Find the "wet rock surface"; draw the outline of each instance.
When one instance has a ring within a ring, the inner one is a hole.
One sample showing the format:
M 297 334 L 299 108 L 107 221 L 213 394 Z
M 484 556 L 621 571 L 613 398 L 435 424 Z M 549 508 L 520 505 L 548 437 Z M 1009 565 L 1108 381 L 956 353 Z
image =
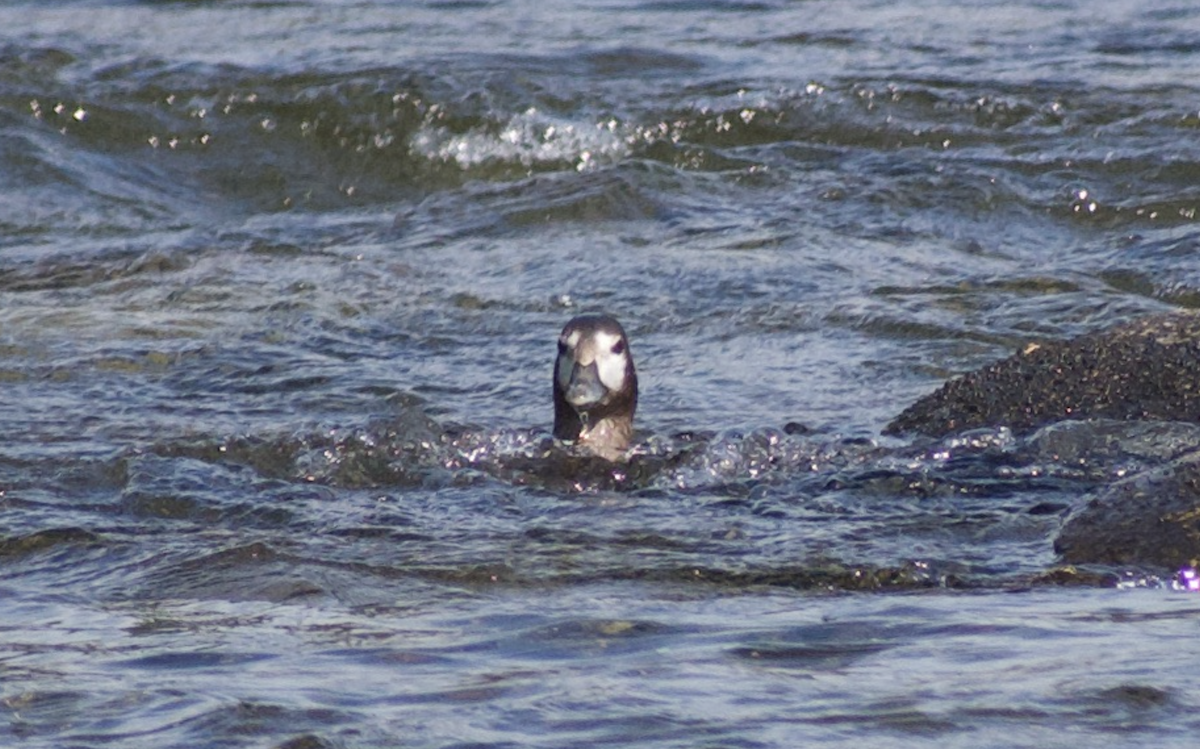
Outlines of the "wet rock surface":
M 1019 434 L 1056 421 L 1094 419 L 1200 422 L 1200 316 L 1193 313 L 1174 313 L 1146 318 L 1067 341 L 1035 343 L 1006 359 L 948 382 L 937 391 L 913 404 L 885 428 L 887 434 L 917 433 L 938 437 L 979 427 L 1006 426 Z M 1174 567 L 1193 563 L 1200 555 L 1200 450 L 1183 451 L 1182 456 L 1109 485 L 1067 520 L 1054 546 L 1065 562 L 1074 564 L 1155 565 Z
M 1057 420 L 1098 418 L 1191 421 L 1200 420 L 1200 316 L 1193 313 L 1174 313 L 1146 318 L 1067 341 L 1031 343 L 1023 351 L 987 367 L 952 380 L 905 410 L 884 429 L 886 434 L 918 433 L 935 436 L 986 426 L 1007 426 L 1020 433 Z
M 1161 467 L 1132 476 L 1103 490 L 1065 523 L 1055 544 L 1055 551 L 1062 555 L 1063 561 L 1074 564 L 1155 565 L 1174 567 L 1193 564 L 1200 556 L 1200 449 Z

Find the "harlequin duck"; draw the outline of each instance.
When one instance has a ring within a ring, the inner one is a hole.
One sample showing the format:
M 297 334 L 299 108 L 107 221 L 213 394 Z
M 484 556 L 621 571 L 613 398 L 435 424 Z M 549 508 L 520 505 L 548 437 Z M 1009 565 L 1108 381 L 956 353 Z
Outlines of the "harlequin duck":
M 622 460 L 631 441 L 638 394 L 637 376 L 625 331 L 616 319 L 602 315 L 584 315 L 570 320 L 563 329 L 558 340 L 558 352 L 554 367 L 553 386 L 555 412 L 554 435 L 558 439 L 575 442 L 589 451 L 608 460 Z

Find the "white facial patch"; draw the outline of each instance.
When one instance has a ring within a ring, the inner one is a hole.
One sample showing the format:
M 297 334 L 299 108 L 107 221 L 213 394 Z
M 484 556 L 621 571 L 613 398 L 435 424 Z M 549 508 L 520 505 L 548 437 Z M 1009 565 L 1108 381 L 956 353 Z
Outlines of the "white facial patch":
M 595 359 L 599 378 L 602 384 L 611 392 L 620 391 L 624 386 L 627 363 L 627 354 L 623 351 L 618 354 L 612 351 L 622 339 L 620 335 L 599 331 L 595 336 Z

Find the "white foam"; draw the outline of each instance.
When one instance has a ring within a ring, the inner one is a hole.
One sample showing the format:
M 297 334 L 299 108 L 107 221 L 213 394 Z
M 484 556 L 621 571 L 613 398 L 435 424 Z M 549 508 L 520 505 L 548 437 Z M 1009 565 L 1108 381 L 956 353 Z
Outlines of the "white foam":
M 577 170 L 582 171 L 616 161 L 628 154 L 629 146 L 618 124 L 611 120 L 595 123 L 569 120 L 545 114 L 534 107 L 511 117 L 499 131 L 489 127 L 475 128 L 466 133 L 452 133 L 444 128 L 423 129 L 413 136 L 411 145 L 414 151 L 431 159 L 455 163 L 465 169 L 491 162 L 510 162 L 529 167 L 550 163 L 572 162 Z

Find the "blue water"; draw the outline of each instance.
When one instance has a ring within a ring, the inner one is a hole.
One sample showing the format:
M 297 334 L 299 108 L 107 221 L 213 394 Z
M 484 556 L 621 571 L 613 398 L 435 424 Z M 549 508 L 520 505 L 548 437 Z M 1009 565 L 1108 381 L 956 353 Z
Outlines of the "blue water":
M 1110 482 L 1159 463 L 1195 440 L 1194 428 L 1078 423 L 1025 436 L 989 429 L 932 442 L 879 436 L 888 420 L 949 377 L 1001 358 L 1033 339 L 1068 337 L 1145 314 L 1199 305 L 1200 11 L 1183 2 L 853 2 L 36 3 L 0 7 L 0 538 L 0 744 L 31 747 L 728 746 L 1192 746 L 1200 686 L 1187 656 L 1200 605 L 1156 567 L 1062 569 L 1052 543 L 1064 516 Z M 559 328 L 575 313 L 614 313 L 629 331 L 641 385 L 637 458 L 618 467 L 567 455 L 551 441 L 550 365 Z

